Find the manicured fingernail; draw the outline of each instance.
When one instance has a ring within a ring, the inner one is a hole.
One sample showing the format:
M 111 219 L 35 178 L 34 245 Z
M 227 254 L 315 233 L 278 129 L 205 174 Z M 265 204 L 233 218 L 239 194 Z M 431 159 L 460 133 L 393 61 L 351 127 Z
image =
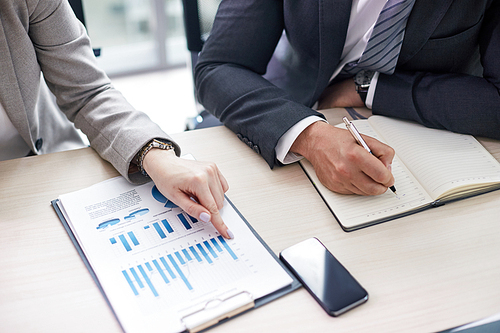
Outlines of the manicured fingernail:
M 230 239 L 234 239 L 234 235 L 228 228 L 226 231 L 228 236 L 229 236 Z
M 210 222 L 210 215 L 205 212 L 202 212 L 199 217 L 199 219 L 203 221 L 204 222 L 208 222 L 206 223 Z

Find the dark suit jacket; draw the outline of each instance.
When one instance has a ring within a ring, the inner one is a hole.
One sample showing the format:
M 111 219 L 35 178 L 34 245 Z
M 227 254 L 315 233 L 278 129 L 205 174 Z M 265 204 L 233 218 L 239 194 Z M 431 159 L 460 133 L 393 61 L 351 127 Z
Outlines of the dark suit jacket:
M 276 162 L 275 147 L 280 137 L 291 127 L 305 117 L 319 114 L 310 108 L 328 84 L 333 72 L 338 65 L 344 44 L 351 7 L 351 0 L 224 0 L 221 4 L 210 36 L 201 53 L 196 70 L 196 85 L 198 96 L 204 106 L 257 152 L 261 154 L 272 168 Z M 410 16 L 396 70 L 393 75 L 380 75 L 373 103 L 373 113 L 413 120 L 427 126 L 500 139 L 500 1 L 488 0 L 417 0 Z

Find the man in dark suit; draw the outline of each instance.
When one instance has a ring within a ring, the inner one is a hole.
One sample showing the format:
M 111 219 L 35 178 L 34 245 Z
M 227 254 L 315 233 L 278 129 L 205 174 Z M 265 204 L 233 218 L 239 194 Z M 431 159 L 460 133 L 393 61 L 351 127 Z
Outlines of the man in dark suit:
M 376 114 L 412 120 L 431 127 L 500 139 L 500 0 L 411 0 L 409 16 L 405 20 L 401 34 L 404 38 L 395 57 L 395 70 L 371 73 L 368 78 L 368 90 L 357 89 L 353 78 L 356 74 L 347 74 L 346 69 L 351 65 L 355 67 L 364 52 L 379 15 L 389 0 L 244 0 L 225 0 L 221 3 L 211 34 L 200 56 L 196 71 L 196 85 L 198 96 L 203 105 L 255 151 L 263 156 L 271 168 L 278 164 L 293 162 L 303 155 L 313 164 L 322 183 L 332 190 L 342 193 L 381 194 L 394 183 L 389 167 L 395 152 L 391 148 L 371 138 L 366 138 L 375 156 L 369 154 L 354 142 L 347 132 L 327 124 L 315 108 L 362 106 L 366 104 Z

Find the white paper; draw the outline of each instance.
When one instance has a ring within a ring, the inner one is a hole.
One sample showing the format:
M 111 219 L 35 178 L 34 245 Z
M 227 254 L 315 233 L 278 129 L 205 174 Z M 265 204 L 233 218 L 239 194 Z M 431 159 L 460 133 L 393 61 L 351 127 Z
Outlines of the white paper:
M 119 320 L 126 332 L 179 332 L 185 329 L 180 318 L 205 306 L 209 301 L 245 291 L 257 299 L 292 283 L 292 279 L 268 252 L 229 203 L 225 201 L 221 214 L 224 221 L 236 237 L 232 240 L 225 240 L 210 223 L 205 223 L 189 216 L 158 192 L 153 182 L 138 186 L 131 185 L 123 177 L 117 177 L 82 190 L 60 196 L 60 205 L 67 220 L 106 294 Z

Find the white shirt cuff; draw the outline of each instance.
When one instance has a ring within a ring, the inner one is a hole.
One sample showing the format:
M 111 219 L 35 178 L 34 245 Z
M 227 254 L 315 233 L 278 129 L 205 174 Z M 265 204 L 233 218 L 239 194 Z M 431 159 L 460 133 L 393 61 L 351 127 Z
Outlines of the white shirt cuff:
M 310 116 L 303 119 L 296 124 L 287 131 L 279 140 L 275 150 L 277 158 L 281 163 L 286 164 L 291 164 L 303 158 L 301 156 L 289 151 L 291 147 L 296 139 L 300 134 L 304 130 L 310 125 L 315 122 L 320 121 L 326 121 L 322 118 L 317 116 Z
M 368 90 L 366 99 L 365 104 L 368 107 L 366 108 L 372 109 L 372 106 L 377 83 L 378 82 L 379 72 L 375 72 L 374 77 L 373 75 L 372 79 L 370 83 L 370 86 Z

